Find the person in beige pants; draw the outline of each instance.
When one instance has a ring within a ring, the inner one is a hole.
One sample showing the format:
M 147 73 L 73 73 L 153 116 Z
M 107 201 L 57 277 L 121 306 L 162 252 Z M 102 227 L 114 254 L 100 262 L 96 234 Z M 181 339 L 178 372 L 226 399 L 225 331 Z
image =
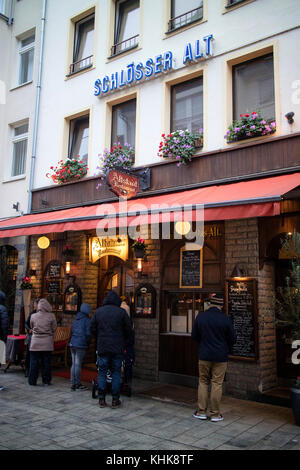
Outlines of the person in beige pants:
M 229 317 L 222 312 L 223 304 L 223 297 L 215 295 L 210 300 L 210 308 L 203 313 L 198 314 L 195 320 L 192 331 L 192 338 L 198 342 L 199 346 L 198 352 L 199 364 L 198 406 L 198 410 L 192 415 L 196 418 L 204 420 L 208 419 L 207 411 L 209 400 L 209 387 L 211 384 L 210 403 L 210 417 L 211 421 L 216 422 L 224 419 L 220 412 L 220 405 L 222 394 L 222 386 L 227 368 L 228 358 L 228 354 L 235 340 L 235 335 L 232 323 Z

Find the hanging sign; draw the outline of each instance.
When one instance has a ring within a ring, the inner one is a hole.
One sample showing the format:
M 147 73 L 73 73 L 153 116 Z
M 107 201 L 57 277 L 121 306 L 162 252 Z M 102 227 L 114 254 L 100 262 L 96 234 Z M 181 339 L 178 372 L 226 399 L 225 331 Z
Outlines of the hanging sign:
M 93 263 L 104 256 L 110 255 L 111 256 L 115 256 L 125 261 L 128 259 L 128 236 L 118 236 L 116 237 L 108 237 L 104 238 L 98 237 L 94 237 L 90 238 L 90 261 Z
M 113 192 L 120 197 L 124 198 L 129 199 L 135 196 L 139 190 L 139 177 L 132 175 L 116 170 L 111 170 L 108 175 L 108 184 L 112 192 Z

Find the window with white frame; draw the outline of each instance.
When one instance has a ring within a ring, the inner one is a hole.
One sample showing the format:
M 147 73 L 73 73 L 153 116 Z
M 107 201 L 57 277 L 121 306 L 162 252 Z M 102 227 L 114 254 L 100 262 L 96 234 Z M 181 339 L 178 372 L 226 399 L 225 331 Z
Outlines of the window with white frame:
M 189 131 L 194 133 L 199 132 L 199 130 L 203 128 L 203 76 L 174 85 L 171 88 L 171 132 L 178 130 L 184 130 L 188 129 Z
M 2 15 L 6 15 L 6 0 L 0 0 L 0 14 Z
M 35 33 L 31 33 L 31 34 L 24 38 L 19 40 L 19 77 L 18 81 L 19 85 L 26 83 L 31 81 L 33 77 L 34 51 L 35 37 Z
M 70 121 L 69 144 L 68 158 L 71 159 L 78 159 L 78 158 L 87 164 L 88 160 L 89 131 L 89 116 L 85 115 Z
M 189 0 L 188 2 L 185 0 L 171 0 L 171 18 L 169 22 L 168 29 L 170 31 L 178 28 L 183 27 L 195 21 L 197 21 L 203 18 L 203 0 Z
M 115 20 L 114 43 L 112 48 L 111 55 L 115 55 L 138 45 L 140 24 L 140 0 L 117 0 L 115 8 Z
M 233 119 L 239 120 L 240 114 L 249 113 L 256 111 L 260 111 L 265 120 L 270 121 L 275 120 L 275 101 L 274 78 L 273 55 L 270 54 L 233 66 Z
M 112 133 L 111 144 L 114 145 L 120 143 L 122 146 L 128 144 L 134 148 L 135 147 L 136 127 L 136 98 L 128 101 L 121 103 L 112 107 Z
M 73 52 L 73 62 L 70 67 L 70 74 L 78 72 L 93 65 L 94 41 L 94 35 L 95 17 L 94 13 L 75 23 L 74 47 Z
M 28 137 L 28 123 L 24 123 L 13 127 L 13 136 L 12 140 L 13 148 L 12 164 L 11 175 L 13 177 L 25 174 L 26 168 L 27 149 Z

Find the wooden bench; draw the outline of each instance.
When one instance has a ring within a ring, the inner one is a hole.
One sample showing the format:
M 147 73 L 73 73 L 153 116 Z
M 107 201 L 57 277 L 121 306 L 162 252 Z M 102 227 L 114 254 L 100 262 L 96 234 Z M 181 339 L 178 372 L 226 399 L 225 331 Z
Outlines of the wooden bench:
M 69 345 L 71 334 L 71 327 L 66 327 L 58 326 L 54 334 L 53 341 L 54 339 L 54 349 L 52 353 L 53 356 L 59 355 L 63 355 L 63 359 L 65 367 L 67 367 L 68 366 L 67 361 L 68 343 Z

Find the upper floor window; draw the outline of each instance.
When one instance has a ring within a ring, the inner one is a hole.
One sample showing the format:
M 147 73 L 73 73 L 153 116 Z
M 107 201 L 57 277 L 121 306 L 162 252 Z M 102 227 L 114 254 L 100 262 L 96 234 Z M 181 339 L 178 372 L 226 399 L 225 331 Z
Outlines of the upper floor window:
M 74 47 L 73 54 L 73 62 L 70 67 L 70 74 L 78 72 L 93 65 L 93 61 L 94 41 L 94 26 L 95 18 L 94 14 L 93 14 L 75 23 Z
M 13 136 L 12 140 L 13 146 L 13 150 L 12 167 L 11 176 L 17 176 L 25 174 L 26 164 L 27 151 L 28 133 L 28 123 L 27 123 L 13 127 Z
M 231 6 L 245 2 L 247 0 L 227 0 L 227 4 L 226 7 L 231 7 Z
M 136 123 L 136 99 L 135 99 L 113 106 L 112 109 L 112 145 L 119 142 L 122 146 L 127 143 L 131 145 L 134 149 L 135 145 Z
M 70 120 L 69 144 L 68 159 L 79 159 L 83 161 L 88 162 L 88 155 L 89 133 L 89 116 L 82 116 L 82 117 Z
M 19 67 L 19 85 L 26 83 L 31 81 L 33 77 L 34 50 L 35 34 L 31 33 L 31 35 L 19 40 L 20 47 L 19 48 L 19 54 L 20 58 Z
M 6 0 L 0 0 L 0 14 L 5 16 L 6 14 Z
M 114 44 L 112 48 L 111 55 L 115 55 L 124 51 L 132 48 L 138 45 L 139 38 L 140 18 L 139 20 L 140 12 L 140 0 L 117 0 L 115 10 L 115 21 Z
M 275 103 L 274 80 L 273 55 L 269 54 L 237 65 L 233 67 L 233 119 L 239 120 L 240 114 L 249 113 L 255 111 L 260 111 L 264 119 L 268 121 L 275 120 Z
M 170 31 L 187 25 L 195 21 L 202 19 L 203 15 L 203 0 L 189 0 L 188 2 L 185 0 L 171 0 L 171 18 L 169 22 L 168 29 Z
M 178 130 L 188 130 L 193 133 L 199 132 L 199 129 L 203 129 L 203 80 L 202 76 L 197 78 L 172 86 L 171 91 L 171 132 Z

